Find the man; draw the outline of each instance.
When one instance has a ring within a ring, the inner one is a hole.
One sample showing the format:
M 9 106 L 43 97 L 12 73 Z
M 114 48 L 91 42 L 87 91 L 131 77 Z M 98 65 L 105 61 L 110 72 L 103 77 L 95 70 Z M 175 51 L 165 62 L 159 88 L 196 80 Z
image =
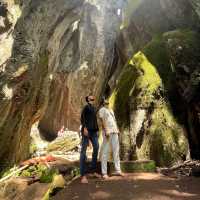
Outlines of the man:
M 97 164 L 97 159 L 99 146 L 98 139 L 98 127 L 96 114 L 96 110 L 94 106 L 95 99 L 93 95 L 90 95 L 86 97 L 86 100 L 87 104 L 83 109 L 81 114 L 81 118 L 82 132 L 81 130 L 82 136 L 82 140 L 80 158 L 80 169 L 81 179 L 81 183 L 88 183 L 88 181 L 86 175 L 85 176 L 86 170 L 86 153 L 87 147 L 89 143 L 89 139 L 91 141 L 93 148 L 92 160 L 91 165 L 91 170 L 95 171 Z
M 119 150 L 119 138 L 118 140 L 119 129 L 118 129 L 115 117 L 113 110 L 109 108 L 109 104 L 108 100 L 102 100 L 102 107 L 99 111 L 99 116 L 101 121 L 102 127 L 103 140 L 102 147 L 101 165 L 102 175 L 104 179 L 108 179 L 109 178 L 107 174 L 107 163 L 109 155 L 109 147 L 111 144 L 113 154 L 114 164 L 116 172 L 117 175 L 124 176 L 122 172 L 121 171 L 120 165 Z

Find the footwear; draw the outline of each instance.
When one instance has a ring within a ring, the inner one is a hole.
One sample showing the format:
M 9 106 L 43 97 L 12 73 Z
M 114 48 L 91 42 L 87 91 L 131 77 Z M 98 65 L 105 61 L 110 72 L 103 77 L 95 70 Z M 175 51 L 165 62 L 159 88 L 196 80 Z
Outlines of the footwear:
M 105 180 L 108 180 L 109 178 L 110 177 L 106 174 L 105 174 L 101 177 Z
M 81 183 L 84 184 L 88 184 L 88 180 L 86 176 L 82 176 L 81 179 Z

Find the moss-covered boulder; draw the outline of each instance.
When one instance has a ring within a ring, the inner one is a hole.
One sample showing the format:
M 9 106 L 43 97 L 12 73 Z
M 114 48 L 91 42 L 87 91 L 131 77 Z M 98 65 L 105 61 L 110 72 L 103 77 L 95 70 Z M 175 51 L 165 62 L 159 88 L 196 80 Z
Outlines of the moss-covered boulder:
M 157 165 L 169 165 L 177 161 L 185 158 L 188 150 L 187 140 L 184 134 L 184 128 L 179 123 L 174 115 L 167 93 L 167 89 L 170 88 L 173 72 L 170 63 L 170 54 L 168 54 L 167 45 L 164 37 L 157 37 L 143 49 L 143 52 L 139 52 L 133 56 L 133 57 L 126 65 L 122 72 L 117 86 L 113 92 L 110 101 L 116 113 L 118 123 L 121 128 L 121 157 L 124 159 L 151 159 L 155 160 Z M 154 62 L 152 62 L 145 56 L 145 52 Z M 164 79 L 160 77 L 166 77 Z
M 200 159 L 200 137 L 199 132 L 200 120 L 199 116 L 200 110 L 200 95 L 199 97 L 200 89 L 200 44 L 199 33 L 194 31 L 186 30 L 177 30 L 166 33 L 163 37 L 167 40 L 167 47 L 170 57 L 171 64 L 173 68 L 176 79 L 175 80 L 175 84 L 176 88 L 171 89 L 175 95 L 173 96 L 178 97 L 175 101 L 170 100 L 171 104 L 173 102 L 173 108 L 174 112 L 177 116 L 180 122 L 184 124 L 186 129 L 190 147 L 190 151 L 192 159 Z M 172 100 L 172 94 L 171 97 Z
M 165 95 L 168 100 L 170 104 L 174 115 L 180 124 L 184 125 L 185 130 L 187 137 L 189 141 L 191 158 L 195 159 L 199 159 L 200 151 L 200 138 L 198 132 L 198 128 L 200 124 L 199 116 L 200 108 L 200 100 L 199 96 L 200 88 L 200 78 L 199 80 L 200 72 L 200 41 L 198 32 L 193 30 L 185 29 L 183 30 L 179 29 L 173 31 L 167 32 L 161 35 L 154 38 L 143 50 L 148 59 L 155 65 L 158 71 L 163 83 Z

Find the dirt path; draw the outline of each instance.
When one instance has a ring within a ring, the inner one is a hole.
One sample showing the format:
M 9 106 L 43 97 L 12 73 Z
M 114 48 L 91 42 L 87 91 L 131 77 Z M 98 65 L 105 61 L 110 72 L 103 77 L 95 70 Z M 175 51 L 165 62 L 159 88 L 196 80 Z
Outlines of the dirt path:
M 59 192 L 56 196 L 51 199 L 56 200 L 117 200 L 200 200 L 200 178 L 189 177 L 185 178 L 177 179 L 171 178 L 157 174 L 153 173 L 134 173 L 130 174 L 126 174 L 126 177 L 112 177 L 107 181 L 95 178 L 89 177 L 89 184 L 87 185 L 80 184 L 80 180 L 76 180 L 69 186 L 63 190 Z

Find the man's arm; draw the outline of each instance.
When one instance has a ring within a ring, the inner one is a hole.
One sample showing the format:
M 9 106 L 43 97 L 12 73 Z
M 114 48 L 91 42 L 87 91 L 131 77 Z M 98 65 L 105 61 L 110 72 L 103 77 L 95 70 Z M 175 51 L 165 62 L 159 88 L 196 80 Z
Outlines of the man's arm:
M 83 130 L 83 134 L 86 136 L 88 136 L 88 131 L 86 127 L 86 105 L 83 109 L 82 113 L 81 114 L 81 122 Z
M 82 127 L 85 127 L 85 107 L 84 107 L 81 113 L 81 123 Z

